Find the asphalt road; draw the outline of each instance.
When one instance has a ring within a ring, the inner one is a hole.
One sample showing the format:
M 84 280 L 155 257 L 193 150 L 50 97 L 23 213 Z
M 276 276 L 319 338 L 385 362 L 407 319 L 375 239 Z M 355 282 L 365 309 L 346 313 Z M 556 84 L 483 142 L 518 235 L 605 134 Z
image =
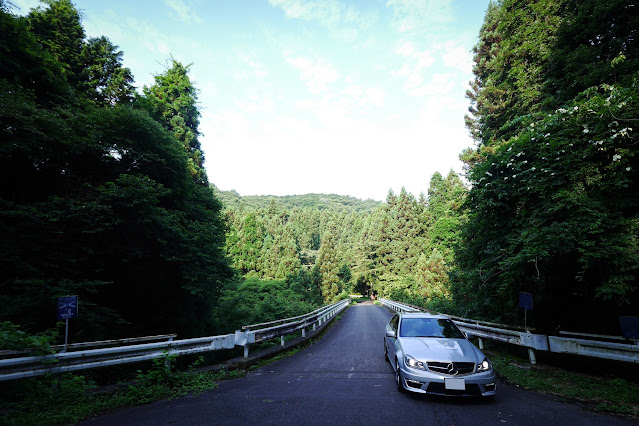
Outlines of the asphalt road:
M 213 424 L 362 424 L 487 425 L 636 425 L 636 423 L 611 416 L 584 411 L 577 406 L 553 397 L 530 392 L 499 383 L 497 396 L 493 399 L 478 399 L 437 397 L 414 394 L 400 394 L 395 387 L 393 370 L 383 357 L 383 334 L 385 325 L 392 315 L 387 309 L 367 302 L 350 307 L 321 340 L 294 355 L 251 372 L 244 378 L 221 382 L 216 390 L 197 396 L 157 402 L 143 406 L 124 409 L 89 420 L 87 424 L 109 425 L 122 424 L 149 425 L 171 424 L 188 425 Z

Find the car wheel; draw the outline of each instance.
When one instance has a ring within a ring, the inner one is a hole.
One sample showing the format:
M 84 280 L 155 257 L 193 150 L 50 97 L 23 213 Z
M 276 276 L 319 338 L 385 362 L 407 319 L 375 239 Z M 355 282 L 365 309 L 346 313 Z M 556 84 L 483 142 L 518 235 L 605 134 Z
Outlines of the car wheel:
M 384 357 L 385 361 L 390 362 L 389 355 L 388 357 L 388 352 L 386 344 L 386 340 L 384 338 Z
M 396 365 L 395 376 L 397 388 L 400 393 L 402 393 L 406 392 L 406 391 L 403 385 L 403 377 L 402 379 L 401 373 L 400 366 L 398 361 L 396 361 Z

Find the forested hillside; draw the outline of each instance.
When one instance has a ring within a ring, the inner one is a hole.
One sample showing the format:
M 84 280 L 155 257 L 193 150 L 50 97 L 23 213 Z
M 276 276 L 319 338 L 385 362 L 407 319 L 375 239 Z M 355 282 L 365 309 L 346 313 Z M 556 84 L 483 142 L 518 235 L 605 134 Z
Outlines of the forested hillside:
M 354 197 L 334 194 L 311 194 L 288 196 L 241 196 L 235 191 L 222 191 L 212 184 L 216 197 L 222 201 L 225 206 L 232 207 L 236 207 L 245 206 L 253 208 L 262 208 L 269 207 L 271 200 L 283 209 L 302 208 L 306 207 L 322 210 L 327 209 L 345 211 L 371 212 L 382 203 L 368 198 L 368 200 L 361 200 Z
M 282 199 L 261 196 L 262 206 L 251 204 L 257 197 L 237 197 L 237 201 L 224 207 L 228 223 L 227 252 L 241 276 L 266 280 L 285 280 L 303 291 L 307 298 L 318 303 L 331 301 L 353 292 L 369 295 L 374 293 L 398 299 L 427 303 L 434 301 L 444 302 L 448 300 L 448 266 L 453 264 L 453 250 L 464 220 L 461 210 L 467 191 L 459 176 L 452 171 L 445 177 L 437 172 L 431 180 L 427 196 L 423 195 L 417 198 L 403 190 L 397 195 L 390 191 L 385 203 L 379 203 L 375 209 L 369 209 L 370 201 L 361 201 L 346 197 L 310 195 L 284 198 L 286 204 L 279 204 Z M 324 208 L 317 205 L 296 207 L 317 199 L 335 201 Z M 351 206 L 347 210 L 345 205 L 341 200 L 346 200 Z

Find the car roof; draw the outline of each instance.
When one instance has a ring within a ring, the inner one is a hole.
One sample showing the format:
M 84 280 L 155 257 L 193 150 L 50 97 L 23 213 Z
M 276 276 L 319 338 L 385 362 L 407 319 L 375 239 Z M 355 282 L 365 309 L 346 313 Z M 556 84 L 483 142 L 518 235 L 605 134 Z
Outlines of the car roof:
M 420 312 L 401 312 L 399 314 L 401 318 L 425 318 L 446 319 L 450 319 L 445 315 L 436 313 Z

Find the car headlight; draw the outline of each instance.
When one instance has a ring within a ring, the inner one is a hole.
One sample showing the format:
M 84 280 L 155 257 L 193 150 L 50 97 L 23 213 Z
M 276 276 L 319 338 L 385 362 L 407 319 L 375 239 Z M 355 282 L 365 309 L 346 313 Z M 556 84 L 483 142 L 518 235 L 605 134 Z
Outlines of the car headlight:
M 425 370 L 427 370 L 427 366 L 424 362 L 420 361 L 413 357 L 409 355 L 405 355 L 404 357 L 404 361 L 406 366 L 414 369 Z
M 478 372 L 487 371 L 491 369 L 491 365 L 487 358 L 485 358 L 482 362 L 477 365 L 477 370 Z

